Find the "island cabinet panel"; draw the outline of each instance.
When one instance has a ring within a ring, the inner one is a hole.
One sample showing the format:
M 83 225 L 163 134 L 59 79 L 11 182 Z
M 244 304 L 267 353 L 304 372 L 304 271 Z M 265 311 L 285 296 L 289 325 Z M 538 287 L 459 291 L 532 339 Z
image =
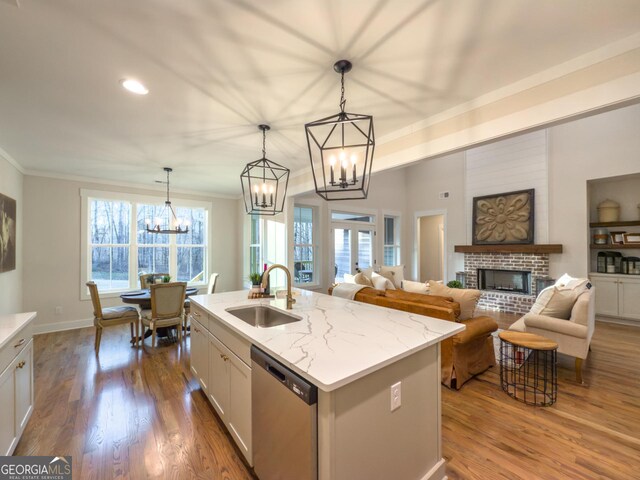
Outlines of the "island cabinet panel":
M 218 414 L 249 464 L 253 465 L 252 459 L 251 424 L 251 373 L 249 352 L 251 344 L 223 325 L 214 317 L 201 312 L 200 318 L 208 318 L 207 329 L 194 319 L 192 324 L 191 343 L 192 354 L 191 369 L 194 376 L 203 378 L 200 382 L 210 402 Z M 244 362 L 245 357 L 249 363 Z
M 208 390 L 209 351 L 207 334 L 203 325 L 192 317 L 191 320 L 191 345 L 190 368 L 192 374 L 199 383 L 206 394 Z
M 441 451 L 439 344 L 424 349 L 338 389 L 331 392 L 319 391 L 318 420 L 319 480 L 344 480 L 358 478 L 429 479 L 433 480 L 445 478 L 444 461 Z M 391 386 L 401 381 L 401 406 L 391 412 Z
M 209 335 L 209 398 L 217 412 L 225 423 L 229 404 L 230 378 L 229 351 L 214 335 Z

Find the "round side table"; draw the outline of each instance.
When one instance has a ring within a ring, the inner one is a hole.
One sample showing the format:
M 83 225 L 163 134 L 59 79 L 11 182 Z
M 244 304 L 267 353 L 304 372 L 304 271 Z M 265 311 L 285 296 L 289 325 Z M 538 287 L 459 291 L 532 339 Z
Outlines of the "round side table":
M 502 389 L 512 397 L 529 405 L 550 406 L 557 400 L 557 352 L 558 344 L 549 339 L 536 334 L 510 331 L 503 331 L 499 333 L 500 341 L 500 376 Z

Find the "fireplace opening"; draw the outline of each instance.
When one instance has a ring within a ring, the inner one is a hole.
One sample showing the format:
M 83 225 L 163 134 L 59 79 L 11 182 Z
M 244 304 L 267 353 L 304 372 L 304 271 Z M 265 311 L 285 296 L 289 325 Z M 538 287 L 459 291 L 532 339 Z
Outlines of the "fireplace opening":
M 490 290 L 504 292 L 518 293 L 531 295 L 531 271 L 518 271 L 494 269 L 477 269 L 477 282 L 479 290 Z

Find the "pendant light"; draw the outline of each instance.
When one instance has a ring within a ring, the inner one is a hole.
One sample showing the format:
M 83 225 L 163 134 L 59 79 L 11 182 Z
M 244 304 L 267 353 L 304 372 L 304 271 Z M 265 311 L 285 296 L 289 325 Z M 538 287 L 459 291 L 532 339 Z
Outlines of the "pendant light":
M 345 112 L 344 75 L 352 69 L 352 64 L 347 60 L 340 60 L 334 64 L 334 70 L 341 75 L 341 89 L 340 110 L 338 114 L 308 123 L 305 126 L 308 147 L 316 193 L 327 201 L 338 200 L 367 199 L 375 144 L 373 121 L 372 115 Z
M 171 234 L 185 234 L 189 232 L 189 227 L 188 222 L 182 220 L 177 217 L 170 201 L 170 191 L 169 176 L 173 169 L 165 166 L 164 168 L 167 178 L 166 182 L 156 180 L 156 183 L 166 184 L 167 188 L 167 196 L 164 207 L 160 215 L 154 219 L 153 226 L 151 228 L 151 219 L 145 219 L 146 226 L 146 230 L 148 233 Z
M 270 130 L 270 126 L 262 124 L 258 126 L 262 133 L 263 138 L 262 145 L 262 158 L 247 164 L 241 174 L 241 181 L 246 212 L 253 215 L 274 215 L 283 212 L 290 170 L 266 158 L 266 132 Z

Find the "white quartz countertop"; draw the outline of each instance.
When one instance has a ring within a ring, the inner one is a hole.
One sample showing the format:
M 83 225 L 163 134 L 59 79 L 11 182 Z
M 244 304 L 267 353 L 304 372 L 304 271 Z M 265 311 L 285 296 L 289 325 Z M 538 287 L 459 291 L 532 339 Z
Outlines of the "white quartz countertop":
M 285 299 L 247 299 L 247 290 L 207 295 L 192 296 L 191 301 L 199 305 L 234 331 L 324 391 L 332 391 L 445 339 L 463 330 L 465 325 L 457 323 L 381 307 L 298 289 L 294 289 L 296 302 L 290 312 L 303 318 L 299 321 L 270 328 L 253 327 L 227 312 L 228 308 L 251 305 L 264 304 L 284 309 Z
M 4 347 L 10 339 L 36 317 L 36 312 L 29 312 L 25 313 L 21 313 L 0 315 L 0 348 Z

